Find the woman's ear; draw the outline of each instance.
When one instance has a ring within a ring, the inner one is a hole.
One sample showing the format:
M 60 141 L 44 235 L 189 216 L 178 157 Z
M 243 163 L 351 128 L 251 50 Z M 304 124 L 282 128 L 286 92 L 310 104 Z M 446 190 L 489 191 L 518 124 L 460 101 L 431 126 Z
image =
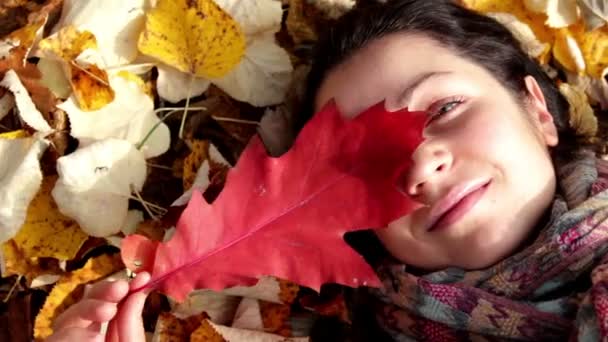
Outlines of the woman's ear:
M 557 130 L 552 116 L 548 109 L 543 92 L 539 85 L 533 76 L 527 75 L 524 80 L 527 92 L 527 99 L 528 111 L 534 124 L 538 130 L 545 144 L 549 146 L 556 146 L 559 140 Z

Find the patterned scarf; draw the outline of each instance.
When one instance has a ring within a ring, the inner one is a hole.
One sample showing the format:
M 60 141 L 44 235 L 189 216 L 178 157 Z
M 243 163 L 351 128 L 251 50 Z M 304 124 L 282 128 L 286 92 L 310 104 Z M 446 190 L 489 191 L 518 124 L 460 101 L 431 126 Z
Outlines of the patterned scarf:
M 372 295 L 381 298 L 376 301 L 379 324 L 397 341 L 423 341 L 502 340 L 559 341 L 568 340 L 589 341 L 608 340 L 608 190 L 608 162 L 596 159 L 590 151 L 579 151 L 569 163 L 557 167 L 557 176 L 560 189 L 551 209 L 549 221 L 534 242 L 518 253 L 487 269 L 474 271 L 451 268 L 420 276 L 411 275 L 403 264 L 384 264 L 378 269 L 385 288 L 372 291 Z

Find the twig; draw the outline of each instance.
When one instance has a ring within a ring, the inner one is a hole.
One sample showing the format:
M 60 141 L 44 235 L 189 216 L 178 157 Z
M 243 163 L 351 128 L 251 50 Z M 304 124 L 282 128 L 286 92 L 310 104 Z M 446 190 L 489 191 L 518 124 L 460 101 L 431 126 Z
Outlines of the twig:
M 218 121 L 233 122 L 238 123 L 255 125 L 259 125 L 259 122 L 250 120 L 246 120 L 233 118 L 230 118 L 218 116 L 212 116 L 214 115 L 210 116 L 215 120 Z
M 7 303 L 15 289 L 21 280 L 23 276 L 21 275 L 19 275 L 16 280 L 15 282 L 9 291 L 7 295 L 3 300 L 3 303 Z

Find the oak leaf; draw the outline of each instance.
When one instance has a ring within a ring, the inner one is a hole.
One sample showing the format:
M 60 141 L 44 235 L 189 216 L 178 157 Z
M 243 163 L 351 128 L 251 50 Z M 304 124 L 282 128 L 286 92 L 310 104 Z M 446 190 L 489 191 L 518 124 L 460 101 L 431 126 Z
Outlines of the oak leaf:
M 410 212 L 416 205 L 396 184 L 411 162 L 409 157 L 421 140 L 426 114 L 410 113 L 406 109 L 388 113 L 381 102 L 351 120 L 344 119 L 332 101 L 305 126 L 291 150 L 279 158 L 268 157 L 261 142 L 256 136 L 244 151 L 235 167 L 230 170 L 225 186 L 213 205 L 206 203 L 199 194 L 195 194 L 178 222 L 176 233 L 168 243 L 159 244 L 137 235 L 128 236 L 122 243 L 122 256 L 128 268 L 149 270 L 153 278 L 149 284 L 181 302 L 193 288 L 220 289 L 236 285 L 250 285 L 263 275 L 271 275 L 316 289 L 324 282 L 335 282 L 351 286 L 377 286 L 379 282 L 371 267 L 342 240 L 342 234 L 351 230 L 383 227 L 393 220 Z

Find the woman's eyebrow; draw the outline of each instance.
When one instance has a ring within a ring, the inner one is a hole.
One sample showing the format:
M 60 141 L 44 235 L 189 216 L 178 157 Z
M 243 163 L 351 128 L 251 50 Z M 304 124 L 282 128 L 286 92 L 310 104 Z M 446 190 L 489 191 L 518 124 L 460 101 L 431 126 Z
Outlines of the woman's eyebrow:
M 418 75 L 413 82 L 411 82 L 397 98 L 399 104 L 403 104 L 408 103 L 410 99 L 415 90 L 423 84 L 432 80 L 438 77 L 442 77 L 453 73 L 449 71 L 435 71 L 433 72 L 429 72 Z

